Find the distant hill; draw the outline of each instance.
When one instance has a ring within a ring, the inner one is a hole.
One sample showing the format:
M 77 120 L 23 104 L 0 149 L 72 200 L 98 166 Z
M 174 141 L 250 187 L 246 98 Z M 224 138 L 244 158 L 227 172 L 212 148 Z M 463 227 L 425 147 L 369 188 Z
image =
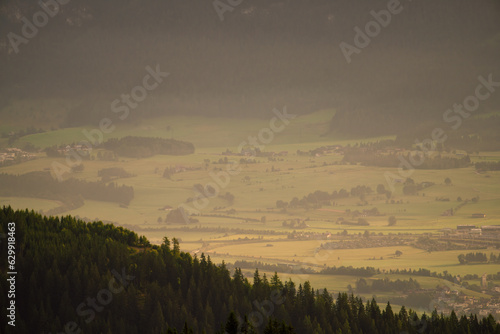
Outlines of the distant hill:
M 212 116 L 266 115 L 273 107 L 287 105 L 291 113 L 302 114 L 325 108 L 337 108 L 339 117 L 336 122 L 341 130 L 348 122 L 369 123 L 374 132 L 395 131 L 423 121 L 440 121 L 443 111 L 473 93 L 478 75 L 500 77 L 499 53 L 500 49 L 500 3 L 495 0 L 472 1 L 458 0 L 441 0 L 401 1 L 401 12 L 391 16 L 391 22 L 347 63 L 339 46 L 342 41 L 354 45 L 355 26 L 362 28 L 375 17 L 370 12 L 386 9 L 389 1 L 293 0 L 248 0 L 224 13 L 221 21 L 212 1 L 144 1 L 90 0 L 83 2 L 71 1 L 60 7 L 60 11 L 16 52 L 7 38 L 10 31 L 21 36 L 22 16 L 33 21 L 33 14 L 41 10 L 38 3 L 19 0 L 5 0 L 0 5 L 0 64 L 2 78 L 0 85 L 0 114 L 21 99 L 65 99 L 73 103 L 61 103 L 65 109 L 64 125 L 73 126 L 97 122 L 110 111 L 110 102 L 143 82 L 146 66 L 157 66 L 170 74 L 131 115 L 127 121 L 159 114 L 198 114 Z M 494 94 L 481 105 L 479 112 L 498 109 L 500 94 Z M 42 108 L 35 103 L 32 113 L 51 113 L 54 109 Z

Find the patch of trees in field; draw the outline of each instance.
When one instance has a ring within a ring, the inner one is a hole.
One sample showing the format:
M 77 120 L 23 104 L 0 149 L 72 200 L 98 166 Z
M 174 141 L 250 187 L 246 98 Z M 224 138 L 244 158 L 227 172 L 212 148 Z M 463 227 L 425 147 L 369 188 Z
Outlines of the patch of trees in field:
M 361 278 L 356 281 L 355 286 L 355 291 L 358 293 L 371 293 L 377 291 L 391 292 L 395 291 L 400 292 L 407 292 L 416 290 L 420 289 L 420 284 L 415 280 L 411 278 L 408 280 L 400 280 L 398 279 L 394 281 L 390 280 L 387 278 L 379 279 L 375 279 L 371 280 L 371 285 L 368 284 L 367 280 Z
M 487 254 L 480 252 L 472 252 L 470 253 L 464 254 L 460 254 L 458 255 L 458 259 L 460 264 L 486 263 L 488 262 L 488 259 Z M 491 252 L 489 262 L 492 263 L 500 263 L 500 254 L 496 255 L 492 253 Z
M 179 207 L 179 208 L 172 209 L 167 215 L 165 219 L 165 222 L 169 224 L 181 224 L 196 223 L 200 220 L 190 217 L 184 209 L 183 207 Z
M 111 167 L 109 168 L 105 168 L 98 171 L 98 176 L 102 178 L 100 179 L 104 182 L 107 182 L 113 179 L 124 178 L 132 177 L 136 175 L 129 173 L 124 169 L 120 167 Z
M 235 195 L 229 192 L 222 193 L 216 194 L 219 192 L 212 185 L 208 184 L 204 186 L 198 183 L 193 186 L 193 191 L 195 192 L 195 196 L 186 198 L 186 203 L 190 203 L 194 201 L 199 200 L 203 201 L 207 199 L 207 198 L 211 198 L 216 196 L 226 201 L 230 206 L 234 204 L 235 199 Z
M 414 275 L 412 276 L 434 277 L 443 279 L 447 280 L 451 282 L 455 282 L 456 281 L 456 277 L 450 274 L 446 271 L 442 273 L 432 272 L 430 270 L 423 268 L 419 268 L 418 270 L 416 269 L 390 269 L 388 274 Z
M 201 167 L 187 166 L 169 166 L 164 169 L 164 170 L 161 177 L 171 180 L 173 175 L 179 173 L 183 172 L 200 170 L 202 169 Z M 156 174 L 159 170 L 157 167 L 155 171 Z
M 229 205 L 233 205 L 234 203 L 235 197 L 232 193 L 228 192 L 223 193 L 225 194 L 219 194 L 218 197 L 223 199 L 227 201 Z
M 475 169 L 479 171 L 499 171 L 500 169 L 500 161 L 496 162 L 479 162 L 475 163 Z
M 330 275 L 343 275 L 363 277 L 371 277 L 377 274 L 380 274 L 380 270 L 378 268 L 370 267 L 364 267 L 356 268 L 351 266 L 345 267 L 347 266 L 334 267 L 328 267 L 321 270 L 319 274 Z
M 112 138 L 103 143 L 103 147 L 114 152 L 120 156 L 138 158 L 144 158 L 159 154 L 164 155 L 185 155 L 194 153 L 195 148 L 192 143 L 172 139 L 145 137 L 128 136 L 121 138 Z
M 334 190 L 331 194 L 327 191 L 317 190 L 305 196 L 301 199 L 295 197 L 289 202 L 281 200 L 276 200 L 276 207 L 280 209 L 293 208 L 319 208 L 324 205 L 331 206 L 335 200 L 350 197 L 358 197 L 364 201 L 366 197 L 374 192 L 369 186 L 359 185 L 354 187 L 349 191 L 343 188 L 338 191 Z
M 457 333 L 459 329 L 467 332 L 499 333 L 500 327 L 491 316 L 484 318 L 450 315 L 419 316 L 414 312 L 403 307 L 396 314 L 389 303 L 382 309 L 374 299 L 365 302 L 359 297 L 342 293 L 333 296 L 325 289 L 314 289 L 308 281 L 298 285 L 290 281 L 282 281 L 276 273 L 269 278 L 255 270 L 251 283 L 237 267 L 232 276 L 224 263 L 217 265 L 202 254 L 199 258 L 180 251 L 179 241 L 165 237 L 162 244 L 151 246 L 146 238 L 137 236 L 134 232 L 98 222 L 86 223 L 71 217 L 43 217 L 31 211 L 16 211 L 6 206 L 0 210 L 0 233 L 8 233 L 9 222 L 15 222 L 16 229 L 16 255 L 16 313 L 21 316 L 17 317 L 15 330 L 20 333 L 59 332 L 69 328 L 83 332 L 135 334 L 140 333 L 221 333 L 235 334 L 239 332 L 256 333 L 385 333 L 417 332 L 416 324 L 426 324 L 419 333 Z M 0 291 L 8 291 L 7 270 L 7 256 L 0 257 Z M 0 298 L 0 308 L 7 309 L 8 298 Z M 7 253 L 7 243 L 2 241 L 0 247 L 3 253 Z M 0 321 L 1 328 L 7 328 L 5 316 Z
M 194 184 L 192 189 L 195 193 L 195 197 L 190 197 L 186 199 L 186 203 L 189 203 L 199 199 L 204 200 L 206 199 L 204 198 L 209 198 L 217 196 L 218 190 L 215 189 L 212 185 L 208 184 L 204 186 L 202 184 L 198 183 Z M 223 198 L 231 202 L 235 202 L 234 201 L 235 196 L 228 192 L 224 193 L 226 194 L 220 194 L 219 197 Z
M 163 172 L 162 175 L 162 177 L 170 180 L 172 176 L 176 172 L 174 167 L 166 167 Z
M 308 225 L 305 220 L 302 220 L 298 218 L 296 219 L 284 220 L 282 223 L 282 227 L 286 227 L 292 229 L 303 229 L 307 227 L 308 227 Z
M 435 183 L 426 181 L 426 182 L 415 183 L 415 181 L 411 178 L 407 178 L 404 183 L 403 189 L 402 189 L 404 194 L 407 195 L 417 195 L 419 191 L 425 189 L 434 185 L 434 184 Z
M 77 208 L 84 204 L 84 199 L 109 202 L 113 202 L 128 205 L 134 197 L 134 191 L 133 187 L 124 185 L 119 186 L 115 183 L 92 182 L 75 179 L 73 178 L 59 182 L 51 176 L 50 172 L 45 172 L 38 171 L 27 173 L 22 175 L 0 174 L 0 195 L 4 196 L 31 197 L 55 200 L 63 202 L 66 210 Z

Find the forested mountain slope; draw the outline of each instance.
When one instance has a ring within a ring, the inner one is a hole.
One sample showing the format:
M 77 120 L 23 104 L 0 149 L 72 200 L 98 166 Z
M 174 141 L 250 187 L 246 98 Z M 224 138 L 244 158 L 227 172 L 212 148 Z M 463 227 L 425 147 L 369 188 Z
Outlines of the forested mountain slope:
M 15 211 L 5 206 L 0 212 L 1 249 L 0 306 L 5 311 L 13 297 L 7 295 L 10 273 L 13 269 L 7 267 L 7 245 L 10 237 L 15 236 L 15 284 L 16 328 L 7 325 L 8 317 L 2 316 L 0 326 L 2 333 L 47 333 L 76 332 L 80 329 L 85 333 L 216 333 L 235 333 L 239 330 L 250 333 L 500 333 L 500 327 L 491 317 L 479 319 L 475 316 L 458 318 L 453 314 L 449 317 L 440 316 L 436 313 L 418 318 L 414 313 L 403 308 L 399 313 L 394 313 L 390 306 L 379 307 L 374 299 L 364 304 L 360 298 L 343 294 L 334 297 L 325 291 L 315 289 L 307 282 L 298 286 L 291 282 L 282 282 L 277 275 L 270 278 L 255 273 L 252 285 L 237 269 L 232 277 L 224 265 L 216 265 L 202 255 L 200 259 L 179 251 L 178 241 L 166 239 L 161 246 L 151 246 L 146 239 L 128 230 L 99 222 L 87 223 L 69 217 L 43 217 L 31 211 Z

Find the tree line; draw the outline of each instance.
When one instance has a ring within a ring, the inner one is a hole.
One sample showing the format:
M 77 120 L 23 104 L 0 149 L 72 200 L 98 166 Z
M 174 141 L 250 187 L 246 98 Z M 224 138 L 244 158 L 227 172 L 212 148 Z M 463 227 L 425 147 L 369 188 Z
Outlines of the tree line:
M 479 162 L 475 163 L 475 166 L 476 170 L 481 171 L 499 171 L 500 169 L 500 161 L 496 162 Z
M 396 281 L 392 281 L 387 278 L 371 280 L 371 285 L 368 284 L 367 280 L 360 278 L 355 282 L 355 288 L 357 293 L 370 293 L 376 291 L 383 291 L 390 292 L 392 291 L 407 292 L 420 289 L 420 284 L 415 280 L 411 278 L 408 280 L 403 280 L 397 279 Z
M 484 263 L 488 262 L 488 259 L 487 254 L 480 252 L 473 252 L 465 254 L 460 254 L 458 255 L 458 259 L 460 264 L 479 263 Z M 491 252 L 489 262 L 492 263 L 500 263 L 500 254 L 496 255 L 492 253 Z
M 19 175 L 15 175 L 3 173 L 0 174 L 0 184 L 3 184 L 0 188 L 0 194 L 4 196 L 33 197 L 60 201 L 70 206 L 78 207 L 83 205 L 83 199 L 110 202 L 114 202 L 128 205 L 134 197 L 134 191 L 133 187 L 124 185 L 120 186 L 113 182 L 107 184 L 103 182 L 95 182 L 80 180 L 72 178 L 60 182 L 52 177 L 49 171 L 37 171 Z

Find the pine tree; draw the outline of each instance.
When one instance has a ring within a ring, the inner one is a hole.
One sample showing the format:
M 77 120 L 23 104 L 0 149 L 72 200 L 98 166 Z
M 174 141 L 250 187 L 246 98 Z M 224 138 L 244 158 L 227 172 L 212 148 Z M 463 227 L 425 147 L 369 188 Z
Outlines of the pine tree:
M 227 334 L 238 334 L 239 324 L 239 323 L 234 312 L 231 312 L 228 317 L 227 322 L 226 320 L 225 330 Z

